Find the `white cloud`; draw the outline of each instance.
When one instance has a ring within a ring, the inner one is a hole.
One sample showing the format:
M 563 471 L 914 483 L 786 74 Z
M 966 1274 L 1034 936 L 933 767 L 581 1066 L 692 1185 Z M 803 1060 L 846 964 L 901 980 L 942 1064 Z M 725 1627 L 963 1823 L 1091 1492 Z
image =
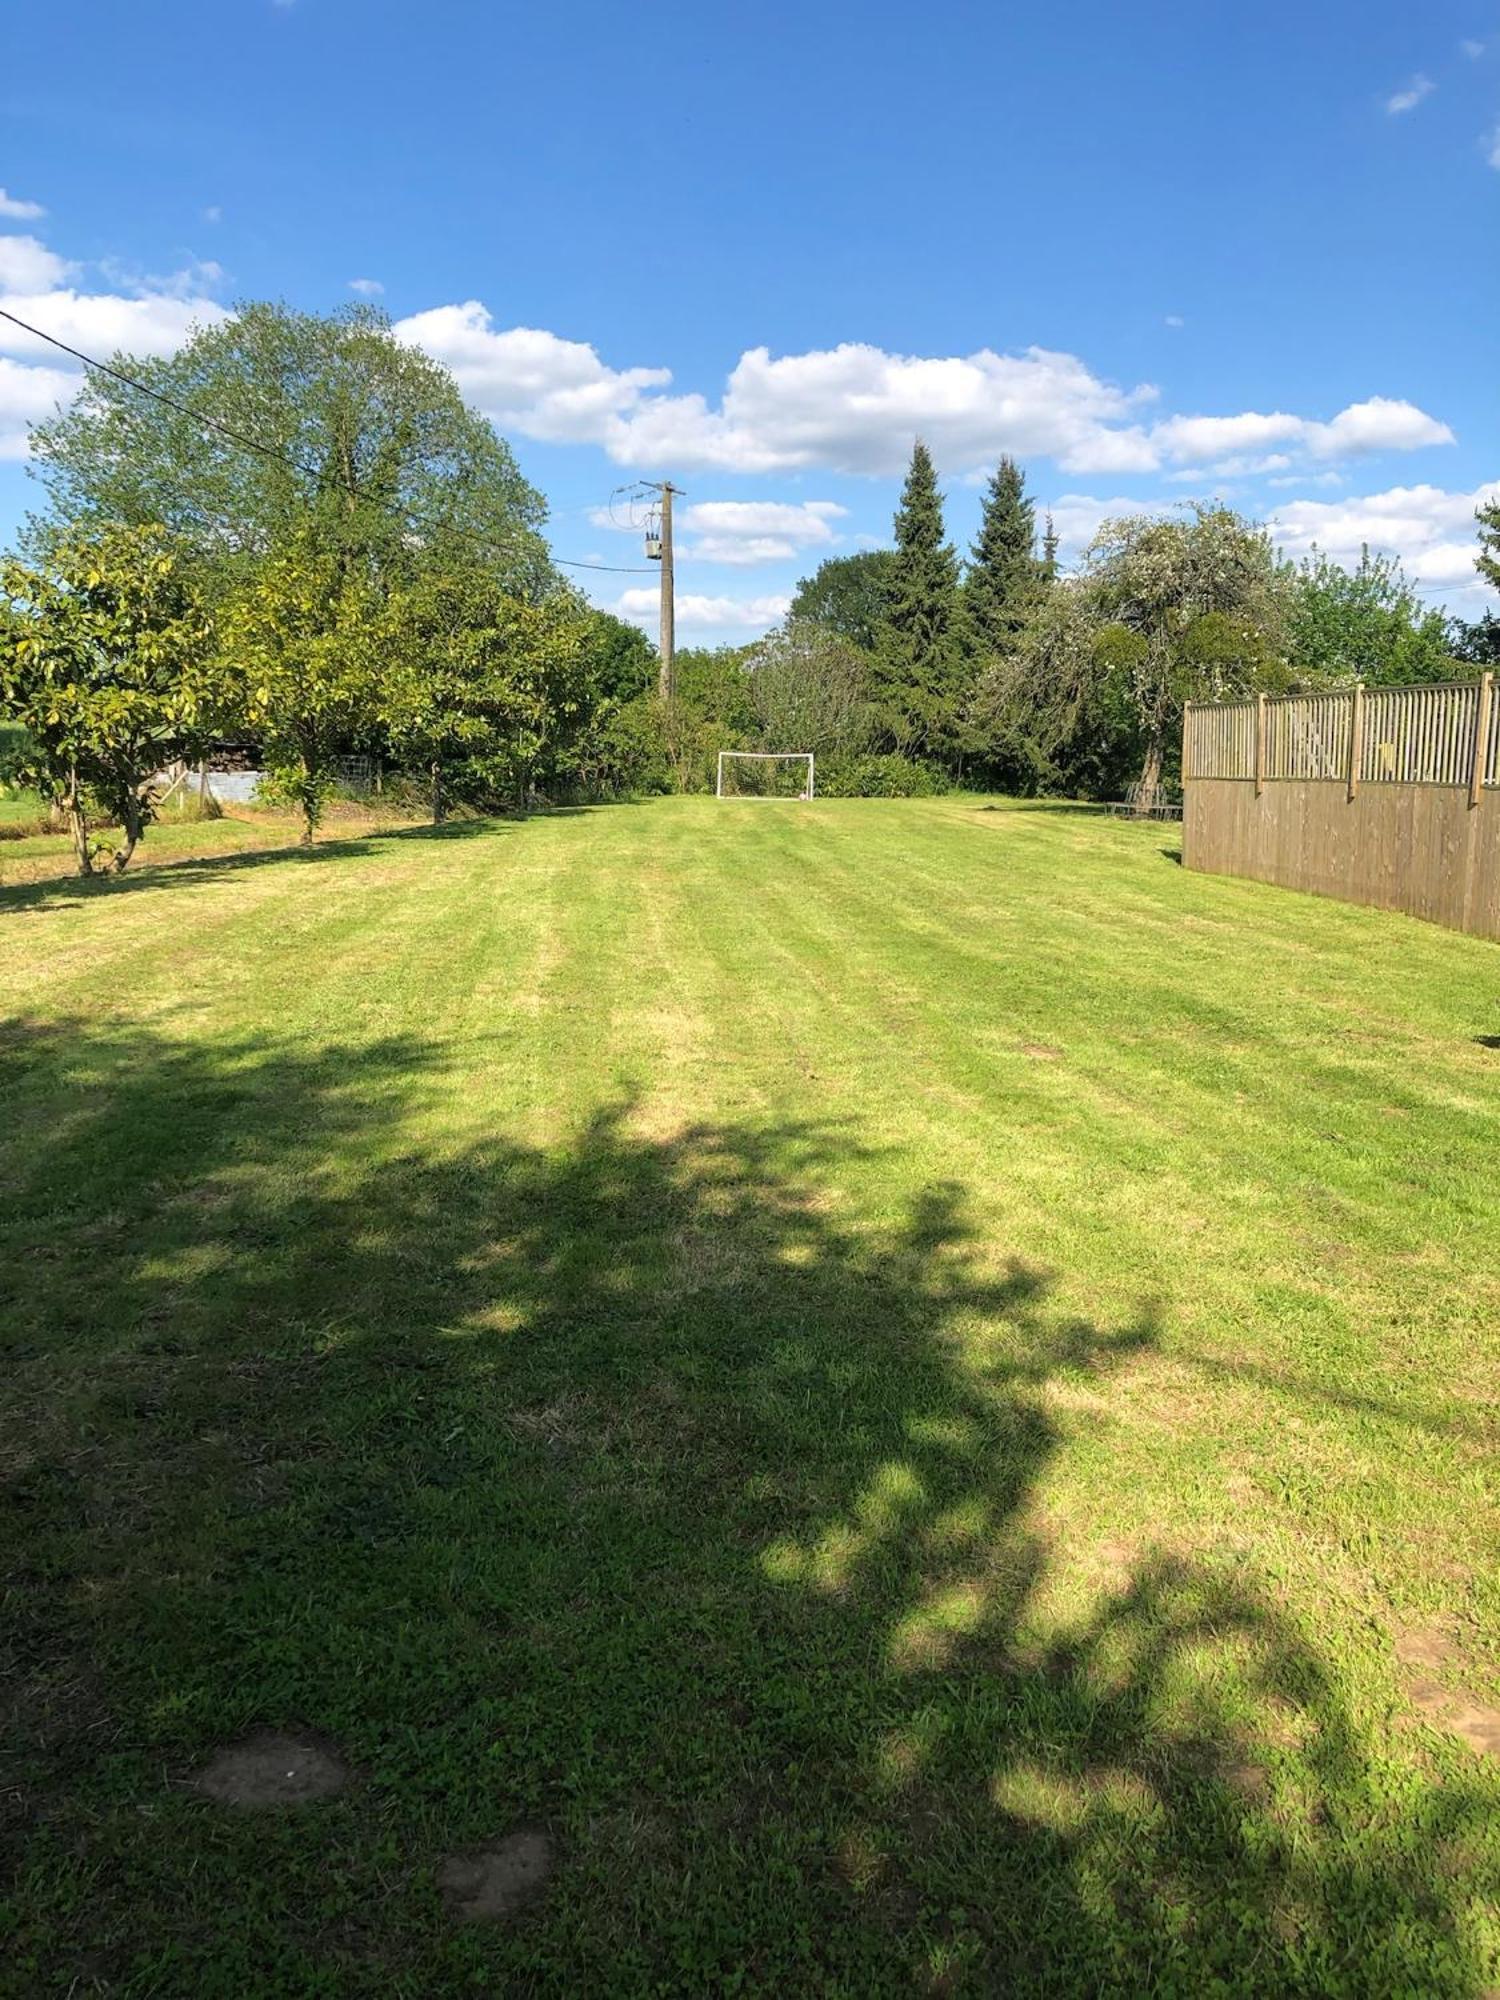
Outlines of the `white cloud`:
M 1390 115 L 1402 115 L 1414 109 L 1435 91 L 1437 86 L 1431 78 L 1419 72 L 1412 77 L 1409 83 L 1391 95 L 1385 102 L 1385 110 Z
M 606 442 L 610 426 L 638 404 L 644 391 L 670 382 L 670 370 L 655 368 L 612 369 L 602 362 L 592 346 L 537 329 L 519 327 L 497 331 L 486 308 L 472 300 L 464 304 L 439 307 L 398 321 L 396 336 L 425 350 L 451 370 L 464 393 L 499 425 L 542 440 L 562 442 Z
M 1481 141 L 1488 165 L 1496 170 L 1500 170 L 1500 123 Z
M 750 636 L 768 629 L 784 617 L 790 606 L 789 596 L 772 594 L 745 599 L 678 592 L 674 605 L 677 630 Z M 654 632 L 659 612 L 659 592 L 654 586 L 627 588 L 610 608 L 619 616 Z
M 1142 512 L 1142 500 L 1122 497 L 1104 499 L 1085 494 L 1068 493 L 1038 509 L 1038 518 L 1050 515 L 1064 560 L 1072 560 L 1088 545 L 1104 520 Z
M 0 459 L 24 459 L 28 452 L 27 426 L 50 416 L 58 404 L 70 401 L 80 379 L 70 371 L 46 366 L 26 366 L 0 354 Z
M 1480 588 L 1474 569 L 1476 507 L 1500 496 L 1500 480 L 1471 491 L 1450 491 L 1428 484 L 1331 499 L 1302 498 L 1282 501 L 1264 517 L 1274 542 L 1283 553 L 1300 561 L 1316 548 L 1347 567 L 1358 564 L 1362 547 L 1400 560 L 1412 582 L 1438 591 L 1465 592 Z M 1104 498 L 1068 492 L 1048 505 L 1066 563 L 1074 563 L 1107 518 L 1165 510 L 1135 498 Z M 1320 472 L 1298 482 L 1319 485 L 1340 475 Z
M 67 289 L 32 295 L 5 295 L 4 303 L 14 314 L 82 351 L 102 357 L 115 351 L 164 355 L 181 345 L 195 325 L 209 323 L 227 316 L 223 307 L 208 298 L 153 295 L 129 298 L 114 294 L 86 294 Z M 0 321 L 0 352 L 46 359 L 56 352 L 50 345 L 6 321 Z
M 1050 457 L 1067 473 L 1142 474 L 1173 464 L 1206 464 L 1275 448 L 1323 459 L 1452 442 L 1450 428 L 1409 403 L 1379 396 L 1350 406 L 1327 422 L 1284 412 L 1172 417 L 1148 426 L 1140 412 L 1158 393 L 1148 385 L 1126 390 L 1101 379 L 1077 356 L 1034 347 L 1012 355 L 985 349 L 961 358 L 899 355 L 859 342 L 775 358 L 764 346 L 742 353 L 716 404 L 699 393 L 669 393 L 670 370 L 651 367 L 613 368 L 589 345 L 534 328 L 497 329 L 481 303 L 430 309 L 399 322 L 396 332 L 452 369 L 462 389 L 503 428 L 548 441 L 596 443 L 620 464 L 761 474 L 818 468 L 849 474 L 899 475 L 917 435 L 927 441 L 944 473 L 963 477 L 981 471 L 999 456 Z
M 381 281 L 367 277 L 357 277 L 349 281 L 349 289 L 366 298 L 373 298 L 382 295 L 385 288 Z
M 109 268 L 119 291 L 84 293 L 65 282 L 77 269 L 31 236 L 0 235 L 0 300 L 8 311 L 38 330 L 35 334 L 7 319 L 0 319 L 0 458 L 24 458 L 27 450 L 26 425 L 48 416 L 77 392 L 83 377 L 43 335 L 50 335 L 74 349 L 103 358 L 118 351 L 162 355 L 177 349 L 196 325 L 225 317 L 224 310 L 201 289 L 223 275 L 213 262 L 197 263 L 165 279 L 139 279 Z
M 1440 588 L 1465 588 L 1478 583 L 1473 568 L 1476 543 L 1474 516 L 1476 507 L 1500 496 L 1500 482 L 1468 492 L 1449 491 L 1427 484 L 1326 501 L 1296 500 L 1281 504 L 1269 521 L 1275 540 L 1286 553 L 1301 558 L 1315 546 L 1344 564 L 1357 563 L 1362 546 L 1400 559 L 1413 581 Z
M 222 207 L 218 205 L 209 205 L 201 211 L 203 221 L 209 224 L 216 224 L 222 221 L 223 217 Z
M 710 562 L 739 567 L 790 560 L 809 549 L 823 550 L 836 546 L 840 538 L 834 524 L 847 516 L 848 509 L 833 501 L 782 502 L 784 501 L 703 501 L 679 507 L 675 515 L 678 560 Z M 639 535 L 642 525 L 608 508 L 594 508 L 589 517 L 594 526 Z
M 31 235 L 0 235 L 0 293 L 30 293 L 49 290 L 63 282 L 74 268 Z
M 11 196 L 5 188 L 0 187 L 0 217 L 14 220 L 31 221 L 42 219 L 47 212 L 40 203 Z
M 1164 316 L 1164 324 L 1170 329 L 1182 329 L 1185 325 L 1185 319 L 1182 315 L 1175 313 L 1170 313 Z
M 1111 429 L 1154 393 L 1146 388 L 1127 393 L 1099 379 L 1077 357 L 1036 348 L 1011 356 L 986 349 L 962 358 L 895 355 L 867 344 L 845 343 L 834 349 L 774 358 L 764 346 L 745 352 L 731 374 L 717 410 L 696 395 L 657 399 L 622 424 L 611 446 L 616 456 L 647 462 L 697 463 L 753 473 L 818 466 L 847 473 L 896 474 L 904 468 L 915 436 L 923 436 L 947 472 L 972 470 L 1003 453 L 1052 456 L 1078 469 L 1143 469 L 1150 453 L 1136 429 Z
M 709 501 L 687 505 L 680 517 L 686 538 L 681 551 L 687 558 L 741 566 L 792 559 L 805 550 L 831 547 L 838 540 L 834 524 L 848 511 L 837 503 L 819 500 L 799 503 Z
M 1465 38 L 1460 41 L 1459 46 L 1462 53 L 1466 58 L 1472 61 L 1481 59 L 1486 51 L 1486 45 L 1484 41 L 1473 38 Z
M 1284 469 L 1290 462 L 1284 450 L 1248 463 L 1242 454 L 1264 453 L 1273 445 L 1295 448 L 1318 460 L 1340 459 L 1391 450 L 1408 450 L 1456 442 L 1449 426 L 1404 400 L 1376 397 L 1347 407 L 1327 422 L 1314 421 L 1285 412 L 1245 413 L 1228 417 L 1174 416 L 1153 428 L 1151 438 L 1166 459 L 1200 464 L 1208 471 L 1230 473 Z

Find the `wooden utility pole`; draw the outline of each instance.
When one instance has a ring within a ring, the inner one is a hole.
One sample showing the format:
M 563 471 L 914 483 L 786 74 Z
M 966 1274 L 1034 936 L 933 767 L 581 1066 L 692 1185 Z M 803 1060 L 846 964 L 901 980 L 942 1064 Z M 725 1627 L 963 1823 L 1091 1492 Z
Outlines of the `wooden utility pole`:
M 657 558 L 660 562 L 659 675 L 659 693 L 663 702 L 671 702 L 675 690 L 674 658 L 675 654 L 675 591 L 672 510 L 673 496 L 681 492 L 668 481 L 647 483 L 660 493 L 660 531 Z

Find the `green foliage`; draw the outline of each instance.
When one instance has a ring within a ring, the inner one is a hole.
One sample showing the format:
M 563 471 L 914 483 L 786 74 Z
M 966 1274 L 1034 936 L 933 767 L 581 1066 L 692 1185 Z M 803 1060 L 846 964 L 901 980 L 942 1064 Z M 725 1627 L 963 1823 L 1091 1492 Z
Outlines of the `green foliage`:
M 210 728 L 223 693 L 213 669 L 212 633 L 189 570 L 163 528 L 111 525 L 58 539 L 45 560 L 31 567 L 13 559 L 0 564 L 0 708 L 14 728 L 8 759 L 14 777 L 37 788 L 68 819 L 80 874 L 90 874 L 99 855 L 107 853 L 116 872 L 122 872 L 155 810 L 150 777 L 172 758 L 190 753 Z M 90 831 L 90 818 L 120 827 L 119 843 L 101 843 Z
M 599 702 L 624 704 L 637 699 L 656 688 L 658 673 L 658 656 L 642 629 L 607 612 L 594 610 L 589 616 L 586 640 L 590 677 Z
M 811 577 L 800 582 L 791 604 L 789 615 L 791 622 L 816 625 L 871 653 L 877 647 L 885 619 L 896 560 L 895 551 L 878 549 L 825 560 Z
M 472 566 L 426 570 L 387 606 L 380 625 L 386 664 L 379 710 L 398 759 L 431 773 L 433 818 L 443 818 L 446 789 L 467 797 L 503 796 L 523 806 L 534 781 L 558 775 L 590 715 L 598 633 L 591 618 L 566 594 L 531 603 L 512 595 L 490 571 Z
M 0 891 L 0 1438 L 4 1439 L 6 1999 L 527 2000 L 1478 2000 L 1500 1977 L 1500 1765 L 1452 1732 L 1495 1709 L 1500 1498 L 1492 1447 L 1500 1060 L 1475 1037 L 1500 1028 L 1495 945 L 1384 913 L 1170 867 L 1163 828 L 946 800 L 736 808 L 676 799 L 507 827 L 368 840 L 317 860 L 162 871 L 103 897 L 29 888 Z M 326 1804 L 235 1811 L 189 1781 L 225 1748 L 268 1728 L 315 1731 L 355 1780 Z M 438 1896 L 445 1860 L 535 1823 L 553 1838 L 553 1873 L 511 1920 L 455 1922 Z
M 1293 572 L 1288 609 L 1286 645 L 1291 670 L 1300 679 L 1333 684 L 1360 678 L 1377 685 L 1442 681 L 1454 677 L 1455 663 L 1447 621 L 1438 610 L 1424 606 L 1408 585 L 1399 563 L 1365 549 L 1357 567 L 1350 571 L 1319 552 Z
M 818 762 L 815 781 L 818 795 L 829 797 L 897 798 L 921 798 L 941 795 L 950 789 L 948 779 L 940 769 L 894 753 L 856 755 L 838 754 Z
M 985 491 L 980 529 L 964 580 L 963 597 L 970 642 L 983 658 L 1010 651 L 1041 585 L 1041 568 L 1035 554 L 1034 504 L 1026 497 L 1024 475 L 1012 459 L 1002 457 Z
M 334 787 L 334 761 L 351 738 L 372 729 L 382 717 L 384 694 L 383 604 L 368 571 L 347 564 L 343 552 L 320 544 L 314 522 L 295 529 L 285 544 L 266 555 L 227 605 L 220 621 L 225 675 L 236 683 L 238 713 L 262 744 L 271 778 L 270 797 L 296 806 L 304 820 L 303 841 L 308 845 Z
M 1455 656 L 1463 664 L 1483 669 L 1500 668 L 1500 619 L 1495 613 L 1487 611 L 1471 624 L 1456 620 L 1451 629 L 1450 638 Z
M 1475 510 L 1479 539 L 1476 568 L 1481 579 L 1493 590 L 1500 591 L 1500 497 L 1489 501 Z
M 887 747 L 910 755 L 941 757 L 953 748 L 963 710 L 967 674 L 960 641 L 957 558 L 944 536 L 942 505 L 932 459 L 925 445 L 917 440 L 894 524 L 896 544 L 886 605 L 871 673 L 871 691 L 877 731 Z
M 70 407 L 32 432 L 32 469 L 47 490 L 51 512 L 32 526 L 32 541 L 41 546 L 81 522 L 164 523 L 204 561 L 213 595 L 221 597 L 291 539 L 341 552 L 390 580 L 461 541 L 473 561 L 472 535 L 483 539 L 490 565 L 515 593 L 534 597 L 556 584 L 539 531 L 546 508 L 486 419 L 466 407 L 449 373 L 414 347 L 395 341 L 384 313 L 365 304 L 320 316 L 253 302 L 222 323 L 199 329 L 173 356 L 114 356 L 121 370 L 192 411 L 202 411 L 296 462 L 259 454 L 94 370 Z
M 858 751 L 870 734 L 868 702 L 868 656 L 844 637 L 823 628 L 793 619 L 748 650 L 747 666 L 752 704 L 762 748 L 775 751 L 810 752 L 818 756 Z
M 1088 552 L 1079 600 L 1086 614 L 1100 628 L 1118 624 L 1130 635 L 1128 646 L 1106 640 L 1094 651 L 1097 670 L 1116 685 L 1134 712 L 1144 744 L 1140 782 L 1147 787 L 1160 783 L 1188 699 L 1224 699 L 1285 676 L 1286 581 L 1263 530 L 1222 506 L 1199 506 L 1189 518 L 1128 517 L 1104 523 Z

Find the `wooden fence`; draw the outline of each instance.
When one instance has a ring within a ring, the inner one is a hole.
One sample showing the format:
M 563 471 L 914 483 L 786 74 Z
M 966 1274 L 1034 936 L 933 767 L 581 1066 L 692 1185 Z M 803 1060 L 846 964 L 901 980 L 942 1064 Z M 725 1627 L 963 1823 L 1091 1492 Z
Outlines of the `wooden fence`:
M 1489 673 L 1473 682 L 1332 692 L 1214 704 L 1189 704 L 1184 722 L 1184 864 L 1190 868 L 1237 875 L 1411 913 L 1460 929 L 1500 939 L 1500 698 Z

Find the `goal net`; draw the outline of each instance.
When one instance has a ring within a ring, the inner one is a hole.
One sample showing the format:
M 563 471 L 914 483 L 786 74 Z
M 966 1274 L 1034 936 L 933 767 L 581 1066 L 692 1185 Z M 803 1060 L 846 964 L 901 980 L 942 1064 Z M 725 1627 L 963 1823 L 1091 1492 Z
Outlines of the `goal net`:
M 814 756 L 810 753 L 765 753 L 720 751 L 718 755 L 716 794 L 719 798 L 732 797 L 811 799 L 814 795 Z

